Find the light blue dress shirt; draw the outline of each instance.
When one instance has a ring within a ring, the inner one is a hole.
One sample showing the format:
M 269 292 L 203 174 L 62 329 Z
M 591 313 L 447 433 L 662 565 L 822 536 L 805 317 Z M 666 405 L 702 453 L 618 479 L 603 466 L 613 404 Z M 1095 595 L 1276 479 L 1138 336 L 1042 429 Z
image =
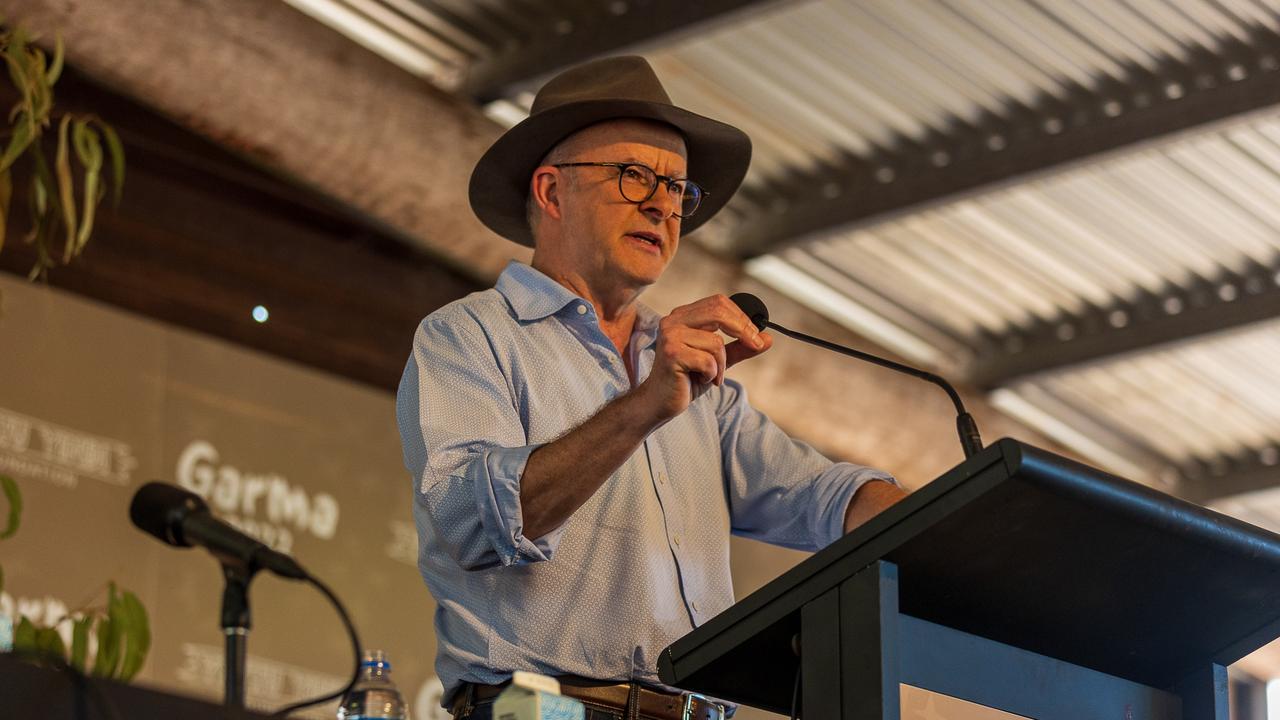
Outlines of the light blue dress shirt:
M 845 508 L 864 481 L 891 478 L 882 472 L 846 463 L 833 464 L 807 445 L 793 440 L 747 403 L 744 387 L 730 379 L 697 397 L 688 410 L 649 435 L 641 447 L 560 527 L 536 539 L 523 534 L 519 484 L 529 454 L 584 422 L 631 387 L 622 357 L 600 329 L 592 305 L 526 264 L 511 263 L 491 290 L 475 293 L 434 312 L 420 323 L 397 396 L 397 416 L 406 466 L 414 478 L 420 571 L 436 601 L 437 671 L 449 698 L 461 681 L 495 684 L 516 670 L 658 684 L 656 662 L 661 649 L 734 603 L 729 560 L 729 533 L 803 550 L 819 549 L 842 535 Z M 639 381 L 647 376 L 653 361 L 659 315 L 641 307 L 630 345 Z

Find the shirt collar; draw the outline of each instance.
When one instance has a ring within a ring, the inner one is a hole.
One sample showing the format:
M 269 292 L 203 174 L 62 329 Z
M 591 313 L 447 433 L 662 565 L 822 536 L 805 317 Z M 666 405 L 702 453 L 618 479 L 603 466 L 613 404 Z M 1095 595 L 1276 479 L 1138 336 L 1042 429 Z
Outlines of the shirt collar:
M 637 316 L 632 332 L 634 347 L 645 350 L 656 342 L 658 326 L 662 316 L 644 304 L 637 303 Z
M 507 265 L 495 285 L 495 289 L 505 298 L 520 321 L 529 321 L 543 319 L 556 313 L 572 303 L 584 301 L 566 288 L 544 274 L 528 265 L 514 260 Z
M 543 319 L 559 312 L 569 306 L 587 302 L 541 272 L 526 264 L 514 260 L 509 262 L 495 284 L 495 288 L 507 301 L 518 319 L 523 322 Z M 661 315 L 642 303 L 637 303 L 637 317 L 632 333 L 640 341 L 636 347 L 646 348 L 656 341 L 657 330 Z M 594 309 L 588 304 L 588 311 L 594 319 Z

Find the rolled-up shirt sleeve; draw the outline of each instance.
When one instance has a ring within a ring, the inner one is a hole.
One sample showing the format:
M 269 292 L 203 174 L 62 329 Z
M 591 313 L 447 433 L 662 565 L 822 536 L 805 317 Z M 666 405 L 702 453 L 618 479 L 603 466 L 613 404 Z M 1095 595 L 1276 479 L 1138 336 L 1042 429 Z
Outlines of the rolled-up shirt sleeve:
M 737 381 L 727 379 L 714 396 L 720 433 L 723 469 L 734 534 L 790 548 L 814 551 L 833 542 L 843 534 L 845 512 L 854 495 L 867 481 L 880 480 L 898 484 L 890 473 L 847 462 L 833 463 L 807 444 L 793 439 L 747 402 L 746 391 Z
M 538 539 L 524 537 L 520 498 L 520 481 L 530 455 L 541 445 L 528 443 L 526 430 L 515 407 L 513 392 L 477 319 L 463 313 L 429 317 L 420 324 L 397 394 L 397 415 L 406 466 L 417 483 L 414 512 L 422 542 L 441 546 L 463 569 L 474 570 L 544 561 L 550 558 L 563 530 L 555 530 Z

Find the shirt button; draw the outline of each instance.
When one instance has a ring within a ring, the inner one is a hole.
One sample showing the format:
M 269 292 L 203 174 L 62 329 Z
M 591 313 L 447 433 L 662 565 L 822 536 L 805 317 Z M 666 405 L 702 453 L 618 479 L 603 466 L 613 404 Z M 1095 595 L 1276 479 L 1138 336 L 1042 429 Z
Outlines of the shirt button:
M 672 540 L 675 546 L 678 547 L 680 546 L 680 540 L 678 536 L 673 536 Z
M 695 601 L 693 602 L 692 603 L 692 608 L 695 612 L 699 612 L 700 611 L 697 603 Z
M 664 472 L 659 472 L 658 477 L 659 484 L 665 484 L 666 480 L 666 476 Z
M 577 313 L 580 315 L 585 315 L 587 311 L 586 305 L 581 304 L 577 306 Z

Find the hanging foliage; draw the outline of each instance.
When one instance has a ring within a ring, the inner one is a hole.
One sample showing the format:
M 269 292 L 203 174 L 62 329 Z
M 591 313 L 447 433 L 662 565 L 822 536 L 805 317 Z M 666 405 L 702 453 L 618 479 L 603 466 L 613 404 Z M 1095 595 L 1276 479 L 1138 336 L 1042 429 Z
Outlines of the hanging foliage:
M 136 594 L 107 583 L 105 604 L 98 606 L 90 605 L 75 611 L 51 625 L 40 625 L 23 615 L 19 615 L 12 636 L 12 650 L 19 655 L 36 661 L 68 665 L 80 672 L 102 677 L 128 681 L 140 671 L 150 648 L 151 639 L 148 615 Z M 23 507 L 18 485 L 9 477 L 0 474 L 0 488 L 8 504 L 7 520 L 0 529 L 0 539 L 8 539 L 18 530 Z M 71 644 L 68 648 L 58 627 L 64 623 L 71 623 Z M 0 590 L 3 590 L 4 578 L 0 569 Z
M 55 265 L 69 263 L 82 252 L 92 235 L 97 206 L 108 193 L 118 205 L 123 185 L 125 168 L 123 147 L 114 128 L 92 114 L 67 113 L 55 117 L 53 88 L 63 69 L 64 51 L 62 40 L 57 37 L 51 58 L 19 27 L 0 27 L 0 54 L 18 99 L 7 115 L 8 125 L 0 125 L 0 249 L 4 248 L 10 223 L 15 183 L 25 183 L 30 225 L 21 240 L 34 246 L 38 260 L 30 273 L 31 280 L 42 277 Z M 21 614 L 12 630 L 13 651 L 31 657 L 69 666 L 100 676 L 128 681 L 141 669 L 151 643 L 149 623 L 145 609 L 134 594 L 108 582 L 104 605 L 84 607 L 50 626 L 41 626 Z M 0 474 L 0 489 L 7 503 L 0 540 L 10 538 L 18 529 L 23 508 L 21 495 L 13 479 Z M 51 165 L 44 135 L 56 125 Z M 69 649 L 57 626 L 70 622 L 70 645 Z M 4 574 L 0 567 L 0 591 L 4 586 Z
M 8 132 L 0 158 L 0 252 L 5 244 L 15 182 L 28 183 L 28 211 L 30 226 L 22 241 L 35 246 L 37 261 L 30 274 L 31 279 L 44 276 L 54 265 L 70 263 L 84 249 L 93 231 L 97 204 L 109 193 L 118 204 L 123 186 L 125 166 L 124 149 L 114 128 L 94 115 L 67 113 L 55 118 L 53 88 L 63 68 L 64 52 L 61 38 L 56 39 L 52 58 L 32 42 L 21 26 L 0 30 L 0 53 L 19 98 L 8 114 Z M 52 168 L 46 154 L 45 133 L 56 125 Z M 30 172 L 14 173 L 19 163 Z

